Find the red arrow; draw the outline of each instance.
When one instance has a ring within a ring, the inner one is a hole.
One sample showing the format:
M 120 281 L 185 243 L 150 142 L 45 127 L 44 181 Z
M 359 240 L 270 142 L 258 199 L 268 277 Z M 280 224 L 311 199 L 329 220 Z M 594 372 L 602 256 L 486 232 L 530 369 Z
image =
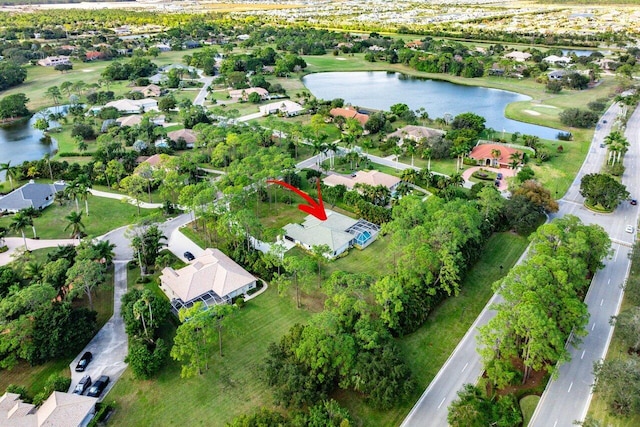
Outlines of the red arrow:
M 304 198 L 310 205 L 300 204 L 299 203 L 298 208 L 302 211 L 314 216 L 320 220 L 323 221 L 327 219 L 327 216 L 323 204 L 321 193 L 320 184 L 320 180 L 317 181 L 318 202 L 317 202 L 307 194 L 295 187 L 285 182 L 278 180 L 267 180 L 267 183 L 272 183 L 283 186 L 288 189 L 293 191 Z

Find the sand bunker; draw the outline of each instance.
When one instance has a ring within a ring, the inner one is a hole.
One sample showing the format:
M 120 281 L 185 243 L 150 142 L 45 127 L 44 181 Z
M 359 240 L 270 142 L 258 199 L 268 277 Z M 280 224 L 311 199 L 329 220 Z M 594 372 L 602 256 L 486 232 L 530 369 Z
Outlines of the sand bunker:
M 531 115 L 538 116 L 542 114 L 536 111 L 525 109 L 527 110 L 523 110 L 524 112 L 529 114 Z

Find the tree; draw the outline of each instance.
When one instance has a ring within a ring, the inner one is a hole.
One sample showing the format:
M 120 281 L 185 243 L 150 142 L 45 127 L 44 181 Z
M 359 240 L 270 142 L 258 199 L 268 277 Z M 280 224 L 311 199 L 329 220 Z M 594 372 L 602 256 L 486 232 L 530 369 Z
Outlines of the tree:
M 526 198 L 541 211 L 549 213 L 558 211 L 558 203 L 553 198 L 550 191 L 545 188 L 538 182 L 534 180 L 528 180 L 524 182 L 512 192 L 514 196 L 522 196 Z
M 55 106 L 58 106 L 59 103 L 62 95 L 61 96 L 60 89 L 56 86 L 50 86 L 45 92 L 45 96 L 51 99 Z
M 0 91 L 3 91 L 11 87 L 16 86 L 22 83 L 26 79 L 27 75 L 26 69 L 14 61 L 4 59 L 0 64 Z
M 481 389 L 471 384 L 465 384 L 462 390 L 458 391 L 458 398 L 449 406 L 447 419 L 450 427 L 473 427 L 496 426 L 512 426 L 519 425 L 522 421 L 522 415 L 515 399 L 513 396 L 504 396 L 495 401 L 484 396 Z
M 608 163 L 615 164 L 621 160 L 621 156 L 625 154 L 630 144 L 621 132 L 617 131 L 613 131 L 603 139 L 605 144 L 609 150 Z
M 100 284 L 104 282 L 105 276 L 105 269 L 103 265 L 95 261 L 88 259 L 78 260 L 67 272 L 67 278 L 70 284 L 74 285 L 67 295 L 71 298 L 73 298 L 83 291 L 86 294 L 89 300 L 90 309 L 93 310 L 93 306 L 92 293 Z
M 128 354 L 125 359 L 125 363 L 128 363 L 132 370 L 135 378 L 146 380 L 154 376 L 163 365 L 168 355 L 170 350 L 164 342 L 164 340 L 160 339 L 153 343 L 144 340 L 136 339 L 131 339 L 129 345 L 129 349 Z
M 280 294 L 284 293 L 286 289 L 292 285 L 295 286 L 296 294 L 296 304 L 297 308 L 300 308 L 300 287 L 305 288 L 309 285 L 309 277 L 313 269 L 312 262 L 309 257 L 303 256 L 290 256 L 284 258 L 283 264 L 287 273 L 286 275 L 278 275 L 273 279 L 278 286 L 278 290 Z
M 633 306 L 621 312 L 619 315 L 612 317 L 611 322 L 616 327 L 616 333 L 628 347 L 631 351 L 636 352 L 640 351 L 640 307 L 636 306 Z
M 85 227 L 82 221 L 82 212 L 72 212 L 64 218 L 69 222 L 65 228 L 65 232 L 67 229 L 71 229 L 71 238 L 76 238 L 80 239 L 82 236 L 82 231 Z
M 28 251 L 27 243 L 25 235 L 24 230 L 27 226 L 33 226 L 33 219 L 22 211 L 18 211 L 14 216 L 11 224 L 11 228 L 16 231 L 20 231 L 22 235 L 25 248 Z
M 8 161 L 8 162 L 0 164 L 0 172 L 4 171 L 6 175 L 6 178 L 8 178 L 11 186 L 12 191 L 14 188 L 13 179 L 18 177 L 18 168 L 15 166 L 11 166 L 11 161 Z
M 129 229 L 127 233 L 131 241 L 131 245 L 134 250 L 134 255 L 137 259 L 141 270 L 141 275 L 144 276 L 150 268 L 154 266 L 161 250 L 164 245 L 161 241 L 168 239 L 162 232 L 156 223 L 146 221 L 142 221 L 141 223 Z
M 43 132 L 47 131 L 49 127 L 49 123 L 47 119 L 42 117 L 37 119 L 33 125 L 33 128 L 39 130 Z
M 609 359 L 604 361 L 600 360 L 594 363 L 594 367 L 595 383 L 593 391 L 600 394 L 608 404 L 610 409 L 615 413 L 623 416 L 640 413 L 640 358 L 632 356 L 626 359 Z
M 122 179 L 119 184 L 122 189 L 131 197 L 135 199 L 138 212 L 138 215 L 140 215 L 140 200 L 141 196 L 145 193 L 145 188 L 148 184 L 147 180 L 141 176 L 137 174 L 132 174 Z
M 318 281 L 318 286 L 321 282 L 321 268 L 323 264 L 327 262 L 327 256 L 332 255 L 332 251 L 330 247 L 324 243 L 320 245 L 313 245 L 311 250 L 315 259 L 317 263 Z
M 204 370 L 208 370 L 215 330 L 215 319 L 203 309 L 203 303 L 199 301 L 189 308 L 184 308 L 179 311 L 179 317 L 182 324 L 177 328 L 173 346 L 170 353 L 172 358 L 182 363 L 181 378 L 190 378 L 197 374 L 201 376 Z
M 584 202 L 590 206 L 598 207 L 599 206 L 606 210 L 611 211 L 622 201 L 629 197 L 629 193 L 624 185 L 609 175 L 593 173 L 585 175 L 581 180 L 580 193 L 586 200 Z

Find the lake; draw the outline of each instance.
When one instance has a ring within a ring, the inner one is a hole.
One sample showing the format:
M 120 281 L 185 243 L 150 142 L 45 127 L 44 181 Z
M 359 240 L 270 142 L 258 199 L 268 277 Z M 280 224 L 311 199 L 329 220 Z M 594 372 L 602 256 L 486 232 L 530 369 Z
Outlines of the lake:
M 30 120 L 25 120 L 8 125 L 0 127 L 0 163 L 4 163 L 11 161 L 11 165 L 18 165 L 27 160 L 36 160 L 40 159 L 47 153 L 53 153 L 57 147 L 55 140 L 50 138 L 45 138 L 43 132 L 33 128 L 33 124 L 42 115 L 39 113 L 32 116 Z M 4 172 L 0 172 L 0 181 L 5 180 Z M 50 123 L 52 127 L 55 123 Z
M 310 74 L 303 78 L 303 83 L 315 97 L 326 100 L 341 98 L 351 105 L 379 110 L 389 110 L 390 106 L 399 103 L 406 104 L 413 110 L 423 107 L 428 113 L 430 118 L 444 117 L 447 113 L 454 116 L 467 112 L 472 112 L 486 118 L 486 125 L 499 132 L 503 131 L 537 136 L 541 138 L 555 140 L 559 130 L 520 122 L 505 118 L 504 113 L 507 104 L 514 102 L 531 100 L 528 96 L 502 90 L 460 85 L 443 81 L 411 77 L 400 73 L 386 72 L 329 72 Z

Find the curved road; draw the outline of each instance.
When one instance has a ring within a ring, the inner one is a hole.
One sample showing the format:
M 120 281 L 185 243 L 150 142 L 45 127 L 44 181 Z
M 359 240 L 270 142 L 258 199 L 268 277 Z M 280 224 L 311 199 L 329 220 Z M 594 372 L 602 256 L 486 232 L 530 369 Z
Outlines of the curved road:
M 560 209 L 556 216 L 571 214 L 578 216 L 587 224 L 601 224 L 612 238 L 614 255 L 605 262 L 605 268 L 596 274 L 586 298 L 591 316 L 588 328 L 589 333 L 577 350 L 572 350 L 573 360 L 561 366 L 559 379 L 549 383 L 530 425 L 547 427 L 572 426 L 575 419 L 583 419 L 589 404 L 593 379 L 591 374 L 593 361 L 603 356 L 606 352 L 612 329 L 608 324 L 609 318 L 617 313 L 622 292 L 620 287 L 627 273 L 629 262 L 627 255 L 634 237 L 624 231 L 626 224 L 637 224 L 638 208 L 625 203 L 611 215 L 599 215 L 586 210 L 582 205 L 583 198 L 579 194 L 580 179 L 585 174 L 599 171 L 605 160 L 606 152 L 600 145 L 611 130 L 611 125 L 621 108 L 615 103 L 605 114 L 594 135 L 590 150 L 580 171 L 564 198 L 559 201 Z M 488 308 L 502 299 L 497 293 L 489 302 L 425 391 L 402 424 L 407 427 L 438 426 L 447 426 L 448 407 L 466 383 L 476 383 L 482 372 L 482 365 L 476 349 L 477 327 L 487 323 L 496 313 Z M 640 149 L 640 109 L 637 109 L 629 121 L 626 135 L 631 144 L 625 158 L 626 170 L 623 181 L 631 191 L 639 187 L 640 169 L 636 166 Z

